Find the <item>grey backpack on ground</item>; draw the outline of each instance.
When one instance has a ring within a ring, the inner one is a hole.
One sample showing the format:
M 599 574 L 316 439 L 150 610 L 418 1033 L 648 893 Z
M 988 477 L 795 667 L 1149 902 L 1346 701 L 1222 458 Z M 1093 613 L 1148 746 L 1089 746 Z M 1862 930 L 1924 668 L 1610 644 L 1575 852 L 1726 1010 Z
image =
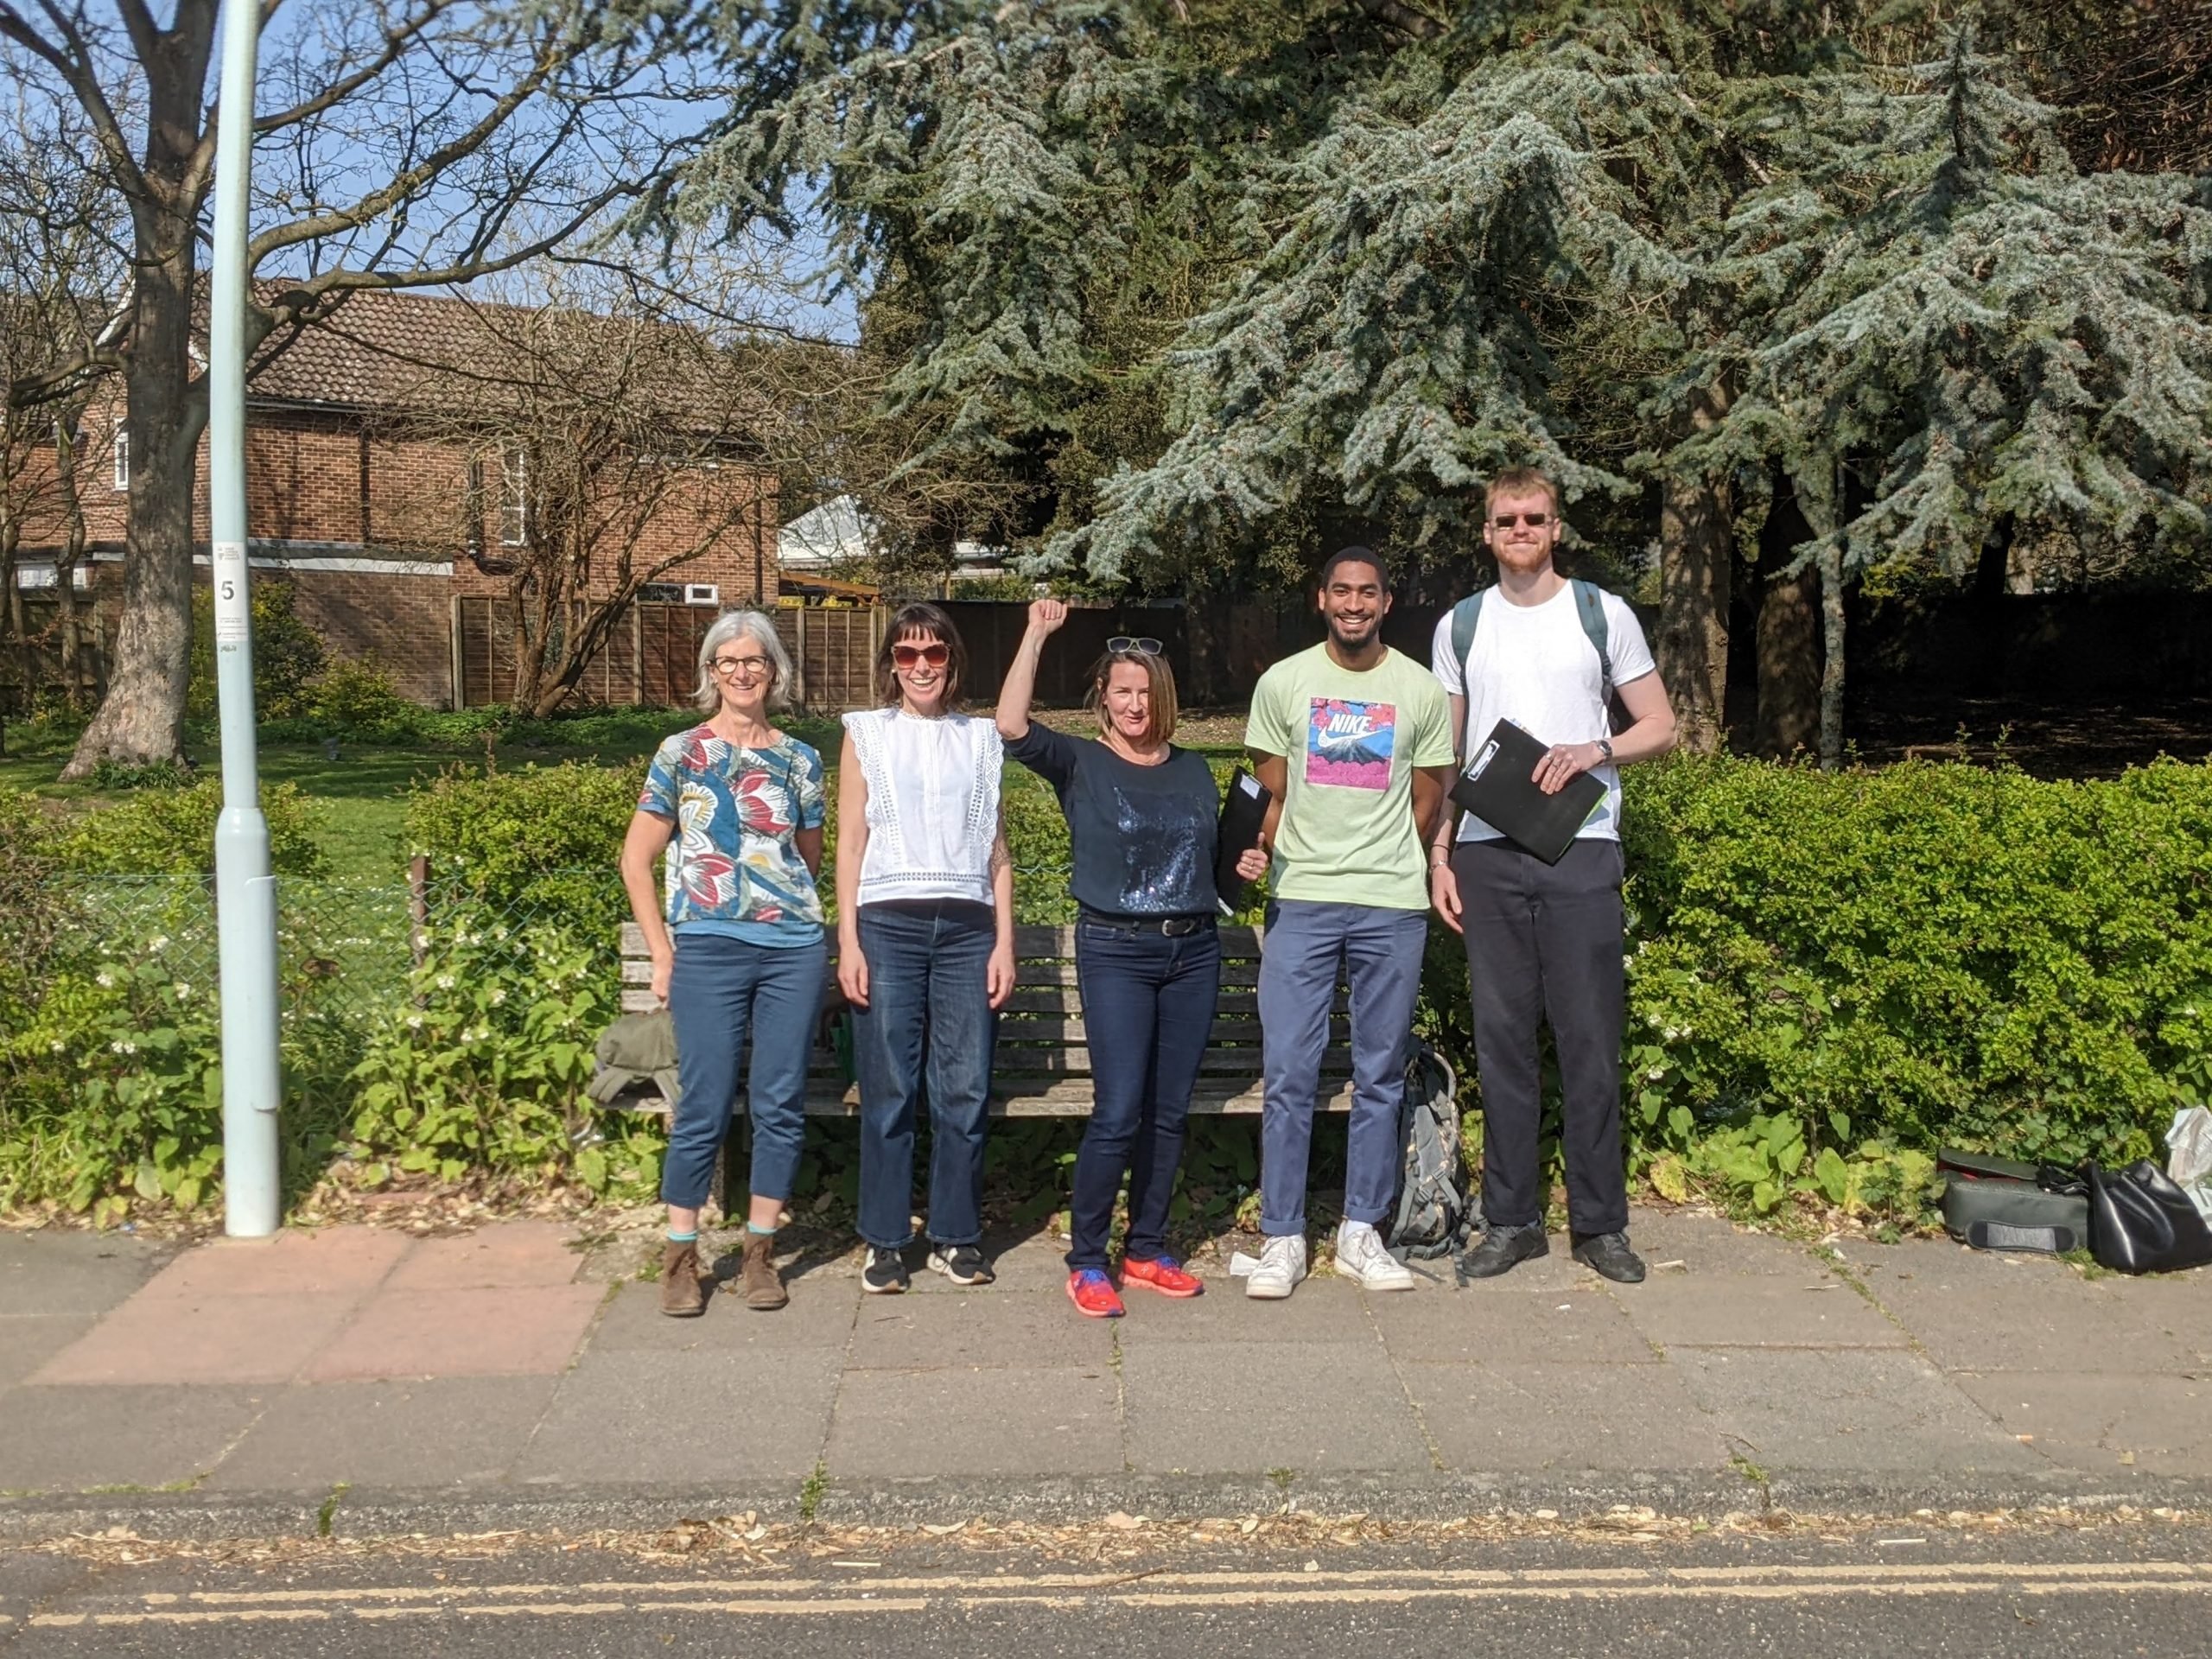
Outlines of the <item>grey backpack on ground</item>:
M 1412 1046 L 1401 1115 L 1401 1141 L 1404 1150 L 1401 1185 L 1395 1214 L 1387 1233 L 1387 1244 L 1409 1259 L 1436 1258 L 1458 1252 L 1480 1226 L 1479 1198 L 1470 1192 L 1463 1179 L 1456 1077 L 1449 1065 L 1430 1047 L 1416 1039 Z

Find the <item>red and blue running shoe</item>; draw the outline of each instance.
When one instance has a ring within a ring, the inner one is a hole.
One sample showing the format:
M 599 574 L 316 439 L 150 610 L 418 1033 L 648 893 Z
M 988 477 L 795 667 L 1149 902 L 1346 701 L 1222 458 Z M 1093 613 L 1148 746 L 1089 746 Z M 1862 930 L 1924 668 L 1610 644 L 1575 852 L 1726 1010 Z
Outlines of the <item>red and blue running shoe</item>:
M 1123 1316 L 1125 1310 L 1111 1281 L 1106 1273 L 1097 1268 L 1082 1268 L 1071 1272 L 1067 1281 L 1067 1294 L 1078 1310 L 1087 1317 L 1100 1319 L 1116 1319 Z
M 1165 1255 L 1147 1260 L 1124 1258 L 1122 1269 L 1122 1284 L 1139 1283 L 1172 1298 L 1191 1298 L 1204 1293 L 1204 1282 L 1180 1266 L 1174 1259 Z

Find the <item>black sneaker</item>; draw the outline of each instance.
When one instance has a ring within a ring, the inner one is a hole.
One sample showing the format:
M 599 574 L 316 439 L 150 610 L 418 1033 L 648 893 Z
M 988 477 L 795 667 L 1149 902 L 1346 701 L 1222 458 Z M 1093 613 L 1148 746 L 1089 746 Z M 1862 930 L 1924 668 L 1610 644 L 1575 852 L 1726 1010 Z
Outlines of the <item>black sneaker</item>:
M 1616 1231 L 1579 1237 L 1572 1246 L 1573 1258 L 1610 1281 L 1624 1283 L 1640 1283 L 1646 1276 L 1645 1262 L 1630 1249 L 1624 1232 Z
M 995 1276 L 980 1249 L 972 1244 L 933 1247 L 927 1259 L 927 1265 L 932 1270 L 942 1274 L 956 1284 L 965 1286 L 980 1286 L 993 1283 Z
M 1479 1279 L 1500 1276 L 1522 1262 L 1548 1255 L 1548 1240 L 1541 1223 L 1514 1226 L 1494 1225 L 1486 1231 L 1479 1243 L 1461 1259 L 1460 1269 L 1467 1277 Z
M 864 1293 L 878 1294 L 893 1294 L 905 1293 L 910 1287 L 909 1274 L 900 1251 L 870 1245 L 861 1274 Z

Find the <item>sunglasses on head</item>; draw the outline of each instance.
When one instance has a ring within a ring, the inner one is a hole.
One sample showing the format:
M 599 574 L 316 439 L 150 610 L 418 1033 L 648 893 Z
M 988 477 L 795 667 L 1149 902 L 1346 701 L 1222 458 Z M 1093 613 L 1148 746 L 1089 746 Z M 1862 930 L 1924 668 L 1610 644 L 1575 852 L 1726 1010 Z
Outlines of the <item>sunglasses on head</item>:
M 1149 637 L 1128 636 L 1115 636 L 1107 640 L 1107 649 L 1109 653 L 1134 652 L 1147 656 L 1159 656 L 1163 649 L 1161 640 Z
M 1516 514 L 1510 513 L 1494 515 L 1490 522 L 1497 528 L 1512 528 L 1517 524 L 1524 523 L 1533 528 L 1542 528 L 1551 522 L 1552 515 L 1545 511 Z
M 944 668 L 950 661 L 950 648 L 939 641 L 924 645 L 899 644 L 892 646 L 892 658 L 895 666 L 907 670 L 923 663 L 932 668 Z

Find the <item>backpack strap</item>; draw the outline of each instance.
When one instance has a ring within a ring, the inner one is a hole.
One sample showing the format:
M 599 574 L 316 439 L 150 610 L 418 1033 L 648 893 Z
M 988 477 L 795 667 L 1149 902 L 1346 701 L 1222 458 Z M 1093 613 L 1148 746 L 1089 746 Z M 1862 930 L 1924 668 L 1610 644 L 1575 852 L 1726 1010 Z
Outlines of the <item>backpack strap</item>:
M 1609 626 L 1603 604 L 1603 591 L 1592 583 L 1580 578 L 1569 579 L 1580 625 L 1599 657 L 1601 667 L 1601 696 L 1610 702 L 1614 689 L 1609 649 Z
M 1483 601 L 1487 589 L 1478 589 L 1456 604 L 1452 613 L 1452 650 L 1461 668 L 1463 709 L 1461 729 L 1457 735 L 1459 757 L 1464 761 L 1466 756 L 1467 723 L 1471 717 L 1472 701 L 1467 678 L 1471 652 Z

